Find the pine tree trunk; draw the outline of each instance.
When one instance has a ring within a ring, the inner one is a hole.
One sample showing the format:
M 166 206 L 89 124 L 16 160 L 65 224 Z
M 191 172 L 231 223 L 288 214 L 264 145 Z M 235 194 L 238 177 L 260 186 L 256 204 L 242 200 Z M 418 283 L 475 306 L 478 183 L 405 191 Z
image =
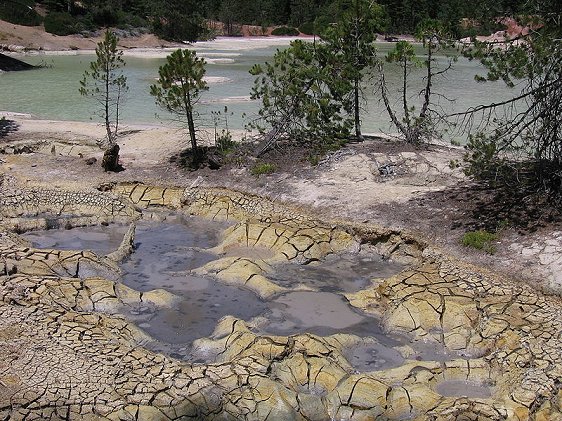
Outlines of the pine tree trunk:
M 354 109 L 356 141 L 360 142 L 364 140 L 361 130 L 360 107 L 360 93 L 359 80 L 357 77 L 354 82 Z

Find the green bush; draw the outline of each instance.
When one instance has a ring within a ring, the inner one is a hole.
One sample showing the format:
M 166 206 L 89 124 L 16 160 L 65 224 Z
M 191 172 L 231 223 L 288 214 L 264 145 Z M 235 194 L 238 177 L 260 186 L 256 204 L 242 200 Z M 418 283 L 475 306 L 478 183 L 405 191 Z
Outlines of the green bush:
M 461 243 L 466 247 L 471 247 L 480 250 L 482 250 L 490 254 L 494 254 L 497 248 L 491 243 L 497 239 L 497 234 L 482 230 L 477 231 L 470 231 L 465 233 L 462 238 Z
M 15 2 L 8 1 L 6 2 L 0 2 L 0 19 L 15 24 L 27 26 L 37 26 L 41 24 L 42 20 L 35 10 L 29 8 L 34 6 L 34 2 L 25 1 Z
M 216 134 L 215 145 L 221 154 L 225 155 L 229 153 L 234 150 L 237 145 L 236 141 L 233 140 L 230 131 L 222 128 L 221 132 Z
M 56 35 L 63 36 L 77 33 L 79 30 L 77 26 L 77 20 L 68 13 L 64 12 L 51 12 L 46 16 L 44 20 L 45 31 Z
M 298 30 L 296 28 L 292 27 L 284 26 L 283 26 L 275 28 L 272 32 L 272 35 L 277 36 L 297 36 L 300 34 Z
M 121 29 L 130 29 L 134 28 L 139 29 L 140 27 L 142 31 L 149 31 L 146 29 L 149 25 L 149 22 L 145 19 L 140 16 L 134 15 L 130 13 L 122 14 L 118 27 Z
M 301 24 L 298 29 L 300 32 L 306 35 L 313 35 L 318 32 L 315 32 L 315 24 L 312 22 L 306 22 L 302 24 Z
M 268 163 L 259 163 L 261 164 L 256 164 L 251 170 L 251 174 L 257 176 L 266 174 L 270 174 L 274 173 L 276 169 L 274 164 Z
M 197 40 L 201 37 L 205 36 L 206 29 L 202 26 L 202 20 L 196 16 L 186 15 L 176 10 L 170 12 L 161 19 L 154 19 L 152 22 L 152 32 L 159 37 L 165 40 L 181 42 L 187 41 L 192 42 Z

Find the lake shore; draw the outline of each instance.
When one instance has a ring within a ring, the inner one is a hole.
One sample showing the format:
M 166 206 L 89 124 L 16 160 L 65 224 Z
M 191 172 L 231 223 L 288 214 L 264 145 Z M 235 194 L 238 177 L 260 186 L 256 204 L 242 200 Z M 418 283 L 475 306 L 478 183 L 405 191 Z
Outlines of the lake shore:
M 178 48 L 190 48 L 203 53 L 207 52 L 211 55 L 213 51 L 220 50 L 227 53 L 221 53 L 222 57 L 230 51 L 234 52 L 244 50 L 244 51 L 278 46 L 280 47 L 287 46 L 293 41 L 297 39 L 307 40 L 311 37 L 249 37 L 245 38 L 237 37 L 217 37 L 216 39 L 208 41 L 201 41 L 193 43 L 171 43 L 170 45 L 156 46 L 143 46 L 123 48 L 123 55 L 127 57 L 154 58 L 164 58 Z M 21 48 L 15 47 L 11 53 L 26 56 L 67 56 L 90 55 L 95 54 L 95 44 L 94 47 L 83 48 L 61 49 L 48 50 L 42 49 L 36 49 L 28 50 L 22 47 Z
M 229 50 L 236 51 L 288 45 L 292 41 L 296 39 L 312 40 L 312 36 L 293 37 L 289 36 L 256 36 L 234 37 L 219 36 L 209 41 L 199 41 L 195 43 L 184 43 L 170 42 L 160 39 L 152 34 L 143 34 L 136 36 L 121 37 L 118 45 L 123 48 L 125 56 L 146 57 L 164 57 L 176 48 L 193 48 L 198 51 L 215 50 Z M 92 54 L 98 42 L 102 40 L 101 36 L 86 37 L 79 35 L 58 36 L 45 32 L 42 27 L 30 27 L 13 24 L 0 20 L 0 49 L 9 52 L 28 55 L 69 55 Z M 398 38 L 410 41 L 414 41 L 413 37 L 399 34 Z M 386 43 L 384 37 L 380 35 L 377 42 Z
M 102 40 L 102 36 L 85 37 L 81 35 L 58 36 L 45 32 L 42 27 L 30 27 L 13 24 L 0 20 L 0 48 L 6 51 L 30 55 L 42 54 L 47 55 L 68 55 L 91 54 L 95 50 L 96 44 Z M 210 49 L 243 50 L 287 45 L 293 40 L 299 37 L 256 36 L 250 37 L 218 37 L 210 41 L 202 41 L 195 43 L 186 43 L 170 42 L 160 39 L 152 34 L 143 34 L 136 36 L 120 37 L 119 45 L 124 51 L 125 55 L 154 57 L 164 56 L 175 49 L 190 47 L 203 50 Z M 301 37 L 303 39 L 309 39 L 313 37 Z

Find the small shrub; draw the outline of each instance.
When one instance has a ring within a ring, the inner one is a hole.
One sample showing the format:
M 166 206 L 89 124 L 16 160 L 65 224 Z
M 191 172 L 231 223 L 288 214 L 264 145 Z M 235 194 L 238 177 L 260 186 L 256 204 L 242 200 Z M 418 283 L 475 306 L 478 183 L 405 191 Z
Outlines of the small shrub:
M 232 135 L 229 130 L 222 129 L 221 132 L 216 135 L 215 145 L 220 152 L 224 155 L 230 152 L 236 147 L 237 143 L 232 139 Z
M 251 174 L 257 176 L 263 175 L 270 174 L 274 173 L 276 169 L 274 164 L 268 163 L 262 163 L 260 164 L 256 164 L 251 170 Z
M 499 233 L 504 230 L 508 228 L 510 225 L 510 221 L 507 219 L 502 219 L 502 220 L 498 222 L 497 231 L 497 233 Z
M 272 32 L 272 35 L 277 36 L 297 36 L 300 34 L 298 30 L 296 28 L 292 27 L 284 26 L 283 26 L 275 28 Z
M 311 166 L 318 166 L 321 160 L 320 156 L 317 154 L 311 154 L 308 156 L 308 160 Z
M 480 250 L 482 250 L 490 254 L 494 254 L 497 248 L 491 243 L 497 239 L 497 234 L 482 230 L 477 231 L 470 231 L 465 233 L 462 238 L 461 243 L 466 247 L 471 247 Z
M 232 139 L 232 135 L 229 129 L 228 118 L 234 114 L 228 111 L 228 107 L 225 106 L 223 111 L 211 111 L 212 116 L 214 124 L 214 130 L 215 146 L 222 155 L 226 155 L 235 149 L 237 143 Z M 221 123 L 225 127 L 219 131 L 218 128 Z
M 50 12 L 44 19 L 45 31 L 52 34 L 62 36 L 74 34 L 78 32 L 76 24 L 76 19 L 68 13 L 64 12 Z

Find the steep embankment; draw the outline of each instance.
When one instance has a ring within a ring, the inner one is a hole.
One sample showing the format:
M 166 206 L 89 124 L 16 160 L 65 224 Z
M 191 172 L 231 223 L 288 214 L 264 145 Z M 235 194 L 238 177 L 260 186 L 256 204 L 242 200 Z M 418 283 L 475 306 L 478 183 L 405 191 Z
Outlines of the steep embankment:
M 5 55 L 0 52 L 0 71 L 13 71 L 30 70 L 36 67 L 29 64 L 14 58 Z

